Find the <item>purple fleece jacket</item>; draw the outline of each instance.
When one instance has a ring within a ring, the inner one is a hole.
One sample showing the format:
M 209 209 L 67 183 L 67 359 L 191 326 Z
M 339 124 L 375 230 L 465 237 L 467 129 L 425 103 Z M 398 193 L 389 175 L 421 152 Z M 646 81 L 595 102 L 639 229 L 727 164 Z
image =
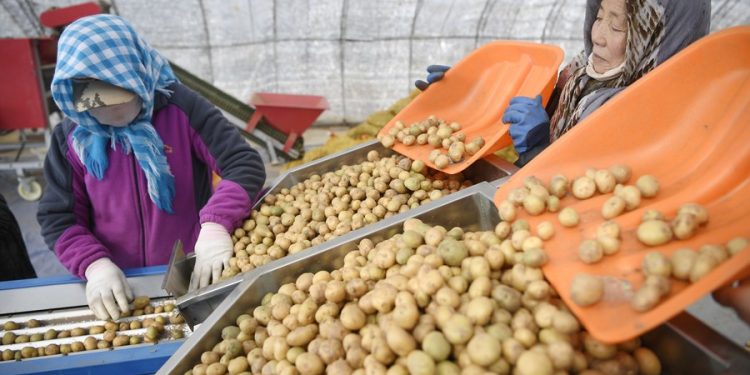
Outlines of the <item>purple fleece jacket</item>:
M 265 170 L 259 154 L 249 146 L 236 130 L 212 104 L 185 86 L 177 83 L 168 87 L 174 93 L 168 98 L 160 93 L 156 94 L 152 123 L 163 141 L 168 162 L 175 179 L 174 215 L 158 209 L 148 196 L 146 178 L 132 154 L 125 154 L 121 150 L 108 148 L 109 166 L 101 182 L 89 174 L 73 150 L 70 135 L 77 124 L 67 119 L 54 129 L 52 143 L 45 160 L 44 173 L 46 184 L 37 215 L 45 241 L 71 273 L 82 278 L 88 265 L 99 258 L 108 257 L 121 268 L 127 268 L 167 264 L 175 241 L 181 240 L 188 251 L 192 251 L 202 223 L 213 222 L 223 225 L 230 233 L 249 215 L 252 200 L 265 182 Z M 212 171 L 223 178 L 212 192 Z

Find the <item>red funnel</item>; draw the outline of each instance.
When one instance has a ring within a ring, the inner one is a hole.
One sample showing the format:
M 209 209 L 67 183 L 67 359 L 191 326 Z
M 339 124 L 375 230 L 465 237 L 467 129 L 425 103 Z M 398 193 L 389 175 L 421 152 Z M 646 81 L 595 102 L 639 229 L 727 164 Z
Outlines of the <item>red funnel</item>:
M 254 93 L 249 102 L 255 107 L 255 112 L 249 121 L 246 130 L 251 132 L 263 116 L 268 123 L 288 136 L 283 149 L 287 153 L 298 137 L 307 130 L 323 111 L 329 108 L 327 100 L 323 96 L 301 95 L 266 93 Z

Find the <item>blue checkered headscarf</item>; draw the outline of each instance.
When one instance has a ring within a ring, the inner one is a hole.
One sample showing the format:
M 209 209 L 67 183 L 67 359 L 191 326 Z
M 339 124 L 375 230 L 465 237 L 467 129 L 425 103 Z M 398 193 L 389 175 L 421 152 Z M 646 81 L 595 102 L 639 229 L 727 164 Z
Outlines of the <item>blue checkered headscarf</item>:
M 51 89 L 55 101 L 64 114 L 78 124 L 71 136 L 74 151 L 90 173 L 100 180 L 104 177 L 108 167 L 107 142 L 114 150 L 118 144 L 125 153 L 132 151 L 147 179 L 149 196 L 159 209 L 171 213 L 174 194 L 174 179 L 166 159 L 163 142 L 151 123 L 155 91 L 171 94 L 164 88 L 177 80 L 167 60 L 145 42 L 123 18 L 112 15 L 103 14 L 82 18 L 67 26 L 59 39 L 57 63 Z M 142 101 L 142 111 L 127 127 L 115 127 L 102 125 L 86 111 L 78 113 L 75 108 L 72 82 L 74 78 L 93 78 L 128 90 L 138 95 Z

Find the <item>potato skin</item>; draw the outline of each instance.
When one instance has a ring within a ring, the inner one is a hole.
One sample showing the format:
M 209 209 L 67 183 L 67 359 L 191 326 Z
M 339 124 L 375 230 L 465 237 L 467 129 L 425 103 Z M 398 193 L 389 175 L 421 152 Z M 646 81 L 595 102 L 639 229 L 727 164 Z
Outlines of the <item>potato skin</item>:
M 604 293 L 604 286 L 602 280 L 598 277 L 585 274 L 580 274 L 575 277 L 571 286 L 571 299 L 578 305 L 583 307 L 592 305 L 598 302 L 602 297 Z
M 657 246 L 665 244 L 672 240 L 673 234 L 671 227 L 666 222 L 659 220 L 649 220 L 640 224 L 637 230 L 637 239 L 648 246 Z

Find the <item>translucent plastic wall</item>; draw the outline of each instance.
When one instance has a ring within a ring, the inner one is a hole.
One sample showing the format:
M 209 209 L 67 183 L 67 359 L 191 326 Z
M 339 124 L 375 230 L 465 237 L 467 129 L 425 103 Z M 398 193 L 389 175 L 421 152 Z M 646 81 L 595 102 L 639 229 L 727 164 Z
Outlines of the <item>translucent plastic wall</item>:
M 501 39 L 523 40 L 553 44 L 563 47 L 568 59 L 581 49 L 584 0 L 180 0 L 111 0 L 111 11 L 130 20 L 147 40 L 173 61 L 242 100 L 247 100 L 253 92 L 263 91 L 325 95 L 332 107 L 320 119 L 321 123 L 360 122 L 371 112 L 385 107 L 413 89 L 413 81 L 424 76 L 424 68 L 431 63 L 452 64 L 474 49 L 490 41 Z M 1 0 L 0 5 L 0 37 L 36 36 L 45 33 L 38 21 L 38 14 L 52 6 L 64 6 L 81 1 Z M 750 0 L 712 0 L 712 31 L 750 23 Z

